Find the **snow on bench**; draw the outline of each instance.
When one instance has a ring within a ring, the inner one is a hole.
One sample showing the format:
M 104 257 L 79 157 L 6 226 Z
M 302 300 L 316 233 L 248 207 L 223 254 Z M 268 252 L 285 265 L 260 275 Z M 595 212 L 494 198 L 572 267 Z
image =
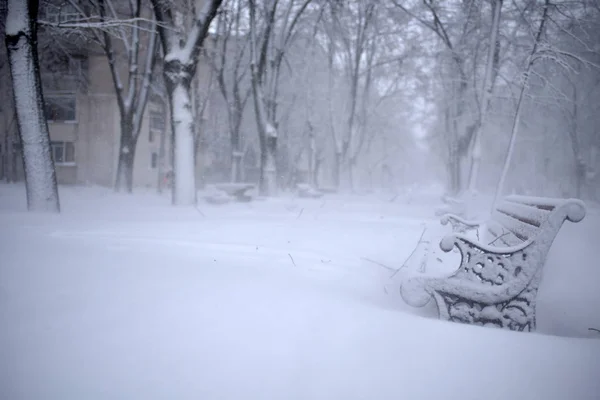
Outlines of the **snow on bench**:
M 496 207 L 487 221 L 468 221 L 451 214 L 444 215 L 441 220 L 442 224 L 452 223 L 454 233 L 442 238 L 440 248 L 447 253 L 456 247 L 462 256 L 459 269 L 449 276 L 434 276 L 415 273 L 403 279 L 401 290 L 402 299 L 411 306 L 422 307 L 433 297 L 437 305 L 440 319 L 471 324 L 492 326 L 521 331 L 534 331 L 536 327 L 535 312 L 537 290 L 542 278 L 542 271 L 549 250 L 564 221 L 579 222 L 584 218 L 586 212 L 584 203 L 576 199 L 558 199 L 512 195 L 504 198 Z M 477 239 L 467 233 L 477 231 Z

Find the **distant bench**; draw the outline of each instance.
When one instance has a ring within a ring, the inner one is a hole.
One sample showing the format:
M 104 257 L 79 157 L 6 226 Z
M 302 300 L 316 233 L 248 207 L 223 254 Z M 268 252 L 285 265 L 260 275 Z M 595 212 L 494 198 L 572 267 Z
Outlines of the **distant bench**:
M 298 197 L 305 198 L 320 198 L 325 194 L 321 191 L 316 189 L 312 186 L 308 184 L 300 183 L 296 185 L 296 189 Z
M 424 274 L 413 274 L 402 281 L 401 294 L 405 302 L 416 307 L 424 306 L 432 297 L 436 302 L 440 319 L 479 325 L 490 325 L 512 330 L 533 331 L 536 327 L 535 311 L 537 291 L 542 278 L 542 272 L 548 252 L 564 221 L 580 222 L 586 214 L 584 202 L 574 199 L 558 199 L 512 195 L 502 199 L 487 221 L 467 221 L 455 215 L 447 214 L 440 219 L 443 225 L 450 223 L 454 232 L 440 241 L 440 248 L 447 253 L 456 247 L 462 256 L 459 269 L 449 276 L 428 276 Z M 476 239 L 466 234 L 474 232 L 478 235 Z
M 206 201 L 213 204 L 222 204 L 230 202 L 232 199 L 239 202 L 249 202 L 252 200 L 252 196 L 248 192 L 255 189 L 255 185 L 246 183 L 218 183 L 213 185 L 216 190 L 217 188 L 217 193 L 215 193 L 205 196 Z

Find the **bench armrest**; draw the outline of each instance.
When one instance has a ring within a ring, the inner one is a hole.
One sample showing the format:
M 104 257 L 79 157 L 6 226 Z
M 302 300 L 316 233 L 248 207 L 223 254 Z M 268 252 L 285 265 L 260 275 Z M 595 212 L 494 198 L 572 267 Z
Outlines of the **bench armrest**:
M 456 246 L 463 252 L 465 245 L 473 247 L 486 253 L 501 255 L 508 255 L 522 250 L 531 245 L 534 241 L 533 239 L 529 239 L 517 245 L 504 247 L 497 247 L 478 242 L 463 234 L 457 233 L 456 233 L 445 236 L 440 242 L 440 248 L 445 252 L 449 252 Z
M 535 270 L 525 268 L 520 272 L 506 281 L 492 285 L 484 282 L 486 276 L 479 273 L 479 281 L 474 276 L 478 274 L 473 271 L 471 263 L 475 262 L 472 257 L 495 255 L 513 255 L 523 250 L 533 243 L 533 241 L 527 241 L 515 246 L 505 247 L 494 247 L 477 242 L 463 234 L 451 234 L 441 239 L 440 248 L 447 253 L 455 246 L 460 250 L 462 257 L 461 262 L 457 270 L 447 276 L 429 276 L 425 274 L 415 274 L 406 277 L 402 284 L 401 294 L 406 303 L 411 305 L 421 307 L 425 305 L 431 296 L 446 294 L 456 296 L 483 304 L 495 304 L 509 300 L 522 291 L 535 274 Z M 510 259 L 502 259 L 504 263 L 511 263 Z M 435 301 L 441 301 L 441 297 Z M 474 253 L 473 249 L 479 250 Z M 481 256 L 478 251 L 482 251 Z
M 452 225 L 453 229 L 460 232 L 471 229 L 475 229 L 485 223 L 485 220 L 467 220 L 457 215 L 448 213 L 441 216 L 440 222 L 442 225 L 446 225 L 449 223 Z

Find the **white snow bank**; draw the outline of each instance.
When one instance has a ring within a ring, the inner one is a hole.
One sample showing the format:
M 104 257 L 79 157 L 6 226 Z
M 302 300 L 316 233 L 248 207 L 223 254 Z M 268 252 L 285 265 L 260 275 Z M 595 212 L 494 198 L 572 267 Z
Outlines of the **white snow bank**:
M 22 186 L 0 184 L 0 398 L 122 399 L 399 399 L 597 399 L 600 392 L 600 340 L 557 337 L 544 334 L 519 333 L 448 323 L 413 315 L 422 313 L 402 304 L 399 295 L 382 290 L 391 272 L 365 258 L 396 268 L 410 253 L 422 230 L 413 216 L 428 211 L 396 203 L 396 209 L 375 200 L 330 198 L 327 202 L 282 199 L 220 207 L 201 206 L 201 211 L 169 207 L 169 196 L 159 197 L 147 193 L 128 196 L 97 188 L 62 188 L 63 216 L 33 216 L 21 212 Z M 600 231 L 597 216 L 568 227 L 557 241 L 540 294 L 539 325 L 551 333 L 553 328 L 568 334 L 598 321 L 598 276 L 583 258 L 594 254 L 591 233 Z M 577 264 L 565 267 L 565 259 Z

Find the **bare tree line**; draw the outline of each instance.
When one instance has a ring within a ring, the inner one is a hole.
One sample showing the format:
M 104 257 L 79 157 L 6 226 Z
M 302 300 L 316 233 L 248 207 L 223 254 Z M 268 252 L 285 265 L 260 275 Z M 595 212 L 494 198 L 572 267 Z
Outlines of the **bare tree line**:
M 600 8 L 591 0 L 570 1 L 378 0 L 347 2 L 332 0 L 232 0 L 197 2 L 182 0 L 66 0 L 78 13 L 76 20 L 54 23 L 39 21 L 59 33 L 79 31 L 104 51 L 111 73 L 120 116 L 121 139 L 116 187 L 132 191 L 136 142 L 152 86 L 161 80 L 170 109 L 174 151 L 174 204 L 193 204 L 196 200 L 195 166 L 201 153 L 199 144 L 214 128 L 228 136 L 228 180 L 236 183 L 245 179 L 243 164 L 249 148 L 258 150 L 258 185 L 262 195 L 275 195 L 278 189 L 297 181 L 347 191 L 386 185 L 391 189 L 422 179 L 431 179 L 426 170 L 442 176 L 449 194 L 456 196 L 493 187 L 499 194 L 527 186 L 529 181 L 510 172 L 534 167 L 553 190 L 570 191 L 553 181 L 552 171 L 558 167 L 563 181 L 573 181 L 573 196 L 595 196 L 600 160 L 600 143 L 595 128 L 600 85 L 598 35 Z M 203 123 L 206 112 L 216 121 L 226 121 L 221 128 Z M 536 143 L 527 155 L 521 142 Z M 550 114 L 553 123 L 538 118 L 541 112 Z M 16 48 L 6 30 L 9 53 Z M 38 9 L 38 2 L 28 0 L 31 10 Z M 202 76 L 195 76 L 199 64 L 204 65 Z

